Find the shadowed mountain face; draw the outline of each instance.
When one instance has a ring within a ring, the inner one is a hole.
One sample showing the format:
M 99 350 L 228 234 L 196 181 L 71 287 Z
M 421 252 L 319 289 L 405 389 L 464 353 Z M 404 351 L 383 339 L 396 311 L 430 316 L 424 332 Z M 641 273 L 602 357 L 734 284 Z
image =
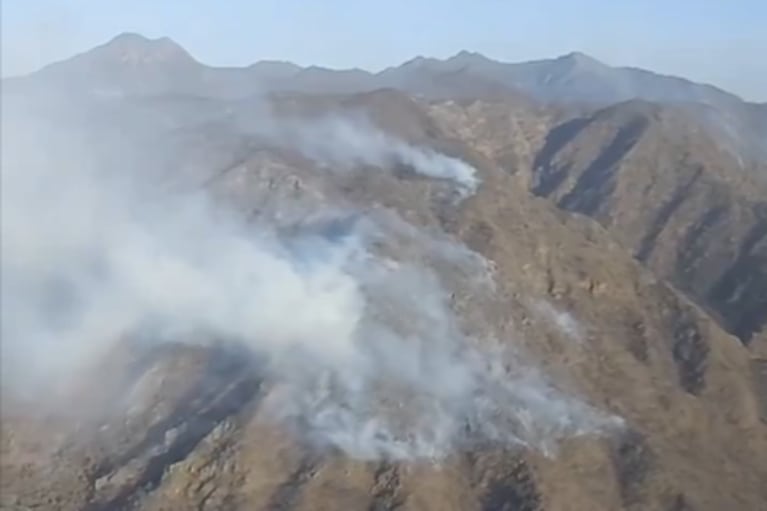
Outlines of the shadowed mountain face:
M 560 132 L 575 127 L 565 140 L 551 140 L 541 151 L 534 170 L 534 193 L 552 198 L 562 208 L 592 216 L 602 223 L 642 261 L 716 313 L 725 327 L 746 342 L 767 325 L 767 237 L 767 186 L 740 169 L 740 162 L 708 136 L 695 130 L 695 124 L 684 120 L 683 113 L 640 104 L 623 104 L 557 128 Z
M 601 108 L 540 104 L 493 74 L 499 64 L 465 52 L 444 63 L 422 58 L 383 73 L 390 88 L 346 94 L 370 76 L 263 62 L 237 71 L 205 68 L 170 41 L 123 36 L 106 46 L 13 83 L 3 96 L 3 399 L 0 507 L 105 510 L 267 509 L 534 510 L 680 510 L 761 509 L 767 501 L 767 335 L 765 328 L 765 188 L 752 167 L 702 127 L 694 107 L 632 101 Z M 605 74 L 604 66 L 580 54 L 553 61 L 567 73 Z M 301 92 L 306 75 L 326 94 Z M 524 64 L 542 75 L 548 63 Z M 280 93 L 251 95 L 275 87 Z M 76 82 L 66 69 L 80 69 Z
M 559 208 L 593 217 L 642 262 L 708 309 L 727 329 L 747 343 L 765 329 L 767 310 L 764 261 L 765 201 L 767 186 L 762 178 L 766 168 L 758 163 L 749 169 L 729 148 L 699 126 L 697 117 L 686 108 L 632 101 L 585 114 L 543 111 L 500 102 L 459 103 L 432 105 L 437 116 L 490 158 L 503 166 L 536 195 L 551 199 Z

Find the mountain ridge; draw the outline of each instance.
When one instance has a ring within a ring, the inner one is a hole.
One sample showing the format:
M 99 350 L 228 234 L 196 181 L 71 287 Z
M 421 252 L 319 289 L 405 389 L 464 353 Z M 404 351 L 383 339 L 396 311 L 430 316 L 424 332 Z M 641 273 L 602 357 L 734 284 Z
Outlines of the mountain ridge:
M 747 161 L 767 161 L 767 109 L 764 105 L 745 101 L 736 95 L 711 85 L 637 68 L 610 66 L 581 52 L 572 52 L 555 58 L 516 63 L 499 62 L 478 53 L 465 50 L 445 59 L 420 56 L 374 73 L 361 69 L 335 69 L 319 66 L 300 66 L 290 62 L 265 60 L 243 67 L 216 67 L 200 63 L 178 44 L 167 38 L 150 39 L 134 33 L 120 34 L 104 44 L 66 60 L 57 62 L 27 76 L 3 80 L 5 88 L 32 87 L 52 81 L 79 94 L 86 92 L 111 95 L 145 95 L 177 93 L 199 96 L 235 99 L 273 92 L 296 92 L 314 94 L 350 94 L 388 88 L 394 88 L 416 96 L 434 100 L 467 98 L 490 99 L 505 96 L 522 98 L 544 104 L 593 109 L 633 99 L 639 99 L 673 105 L 681 104 L 695 110 L 701 124 L 715 135 L 727 140 L 734 151 Z
M 763 508 L 767 498 L 767 190 L 746 168 L 733 144 L 711 133 L 738 131 L 736 110 L 636 99 L 594 106 L 571 100 L 551 104 L 529 96 L 506 76 L 507 67 L 466 51 L 448 65 L 424 58 L 388 72 L 387 81 L 369 82 L 365 71 L 347 73 L 272 61 L 243 68 L 209 68 L 187 59 L 169 42 L 133 36 L 107 49 L 101 70 L 78 64 L 3 88 L 3 275 L 3 317 L 22 319 L 9 342 L 4 334 L 0 508 L 55 508 L 64 511 L 306 510 L 495 511 L 710 511 Z M 69 341 L 88 362 L 60 387 L 43 362 Z M 597 78 L 604 70 L 582 54 L 563 55 L 549 81 L 553 92 L 581 73 Z M 5 399 L 15 374 L 43 402 Z M 533 65 L 528 85 L 545 84 L 548 62 Z M 598 412 L 597 428 L 567 403 Z M 700 111 L 711 112 L 711 132 L 701 121 Z M 522 443 L 503 442 L 511 431 Z
M 209 69 L 243 69 L 263 67 L 278 64 L 294 69 L 317 69 L 330 72 L 348 72 L 363 73 L 371 77 L 382 76 L 388 71 L 425 63 L 443 66 L 458 63 L 473 65 L 481 63 L 507 67 L 538 66 L 546 66 L 559 63 L 581 68 L 593 68 L 618 72 L 626 71 L 631 72 L 637 71 L 655 78 L 680 81 L 686 84 L 704 87 L 713 93 L 724 94 L 743 102 L 755 104 L 767 104 L 748 101 L 735 94 L 713 84 L 698 82 L 681 76 L 661 73 L 633 66 L 611 66 L 581 51 L 574 51 L 556 57 L 516 62 L 503 61 L 490 58 L 477 51 L 462 50 L 451 56 L 442 59 L 434 57 L 419 55 L 398 65 L 393 65 L 378 71 L 372 71 L 357 67 L 353 68 L 338 68 L 312 65 L 302 66 L 286 60 L 259 60 L 244 66 L 216 66 L 203 63 L 196 59 L 179 44 L 169 37 L 150 38 L 134 32 L 125 32 L 117 35 L 108 41 L 93 48 L 79 53 L 72 57 L 48 64 L 36 71 L 8 78 L 18 78 L 35 74 L 48 68 L 64 63 L 81 56 L 106 49 L 130 47 L 134 49 L 141 46 L 147 51 L 151 49 L 156 52 L 161 48 L 171 48 L 181 56 Z

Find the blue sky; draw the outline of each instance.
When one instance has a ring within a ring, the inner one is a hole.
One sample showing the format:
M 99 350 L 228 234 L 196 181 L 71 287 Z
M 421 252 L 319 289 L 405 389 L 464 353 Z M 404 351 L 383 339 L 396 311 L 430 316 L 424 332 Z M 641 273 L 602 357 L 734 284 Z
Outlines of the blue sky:
M 103 42 L 123 31 L 139 32 L 150 37 L 171 36 L 201 61 L 216 65 L 245 65 L 261 59 L 276 59 L 335 67 L 358 67 L 374 70 L 400 63 L 417 55 L 445 57 L 467 48 L 501 60 L 516 61 L 556 56 L 578 49 L 610 64 L 637 66 L 715 84 L 754 100 L 767 101 L 767 0 L 389 0 L 378 2 L 362 0 L 206 0 L 2 0 L 2 56 L 3 76 L 30 71 L 50 61 L 60 59 Z

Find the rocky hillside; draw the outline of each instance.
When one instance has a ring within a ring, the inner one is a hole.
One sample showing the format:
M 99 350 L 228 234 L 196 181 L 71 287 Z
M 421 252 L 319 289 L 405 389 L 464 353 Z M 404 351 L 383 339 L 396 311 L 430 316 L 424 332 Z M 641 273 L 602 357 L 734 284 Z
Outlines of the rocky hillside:
M 765 285 L 766 185 L 757 177 L 763 170 L 748 171 L 735 155 L 699 127 L 697 121 L 686 110 L 633 100 L 587 114 L 560 114 L 510 103 L 488 102 L 442 103 L 431 106 L 440 119 L 490 158 L 505 167 L 536 195 L 547 197 L 562 209 L 593 217 L 642 262 L 708 309 L 726 328 L 747 343 L 766 327 L 767 315 L 767 289 Z
M 720 317 L 725 327 L 747 342 L 767 324 L 767 186 L 755 180 L 711 138 L 696 131 L 694 124 L 684 121 L 680 113 L 646 104 L 628 103 L 599 112 L 587 119 L 579 119 L 558 127 L 558 134 L 573 129 L 562 139 L 550 138 L 536 160 L 534 193 L 552 198 L 561 208 L 592 216 L 604 225 L 643 262 L 706 305 Z
M 767 501 L 767 334 L 765 328 L 765 208 L 763 186 L 683 108 L 632 101 L 605 108 L 544 106 L 517 93 L 429 100 L 391 89 L 352 94 L 303 94 L 292 92 L 246 99 L 148 93 L 142 78 L 122 97 L 78 93 L 67 101 L 17 85 L 3 97 L 3 246 L 4 337 L 0 508 L 9 509 L 116 510 L 362 509 L 371 510 L 760 510 Z M 188 57 L 166 42 L 166 57 L 185 69 Z M 273 66 L 277 78 L 294 70 Z

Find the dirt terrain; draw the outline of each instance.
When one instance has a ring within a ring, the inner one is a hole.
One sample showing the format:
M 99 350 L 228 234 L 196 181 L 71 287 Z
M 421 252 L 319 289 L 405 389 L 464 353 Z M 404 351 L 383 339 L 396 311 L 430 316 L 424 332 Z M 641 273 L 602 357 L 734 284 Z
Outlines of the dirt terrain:
M 113 104 L 81 99 L 68 108 L 87 113 L 91 134 L 106 144 L 126 140 L 154 155 L 145 170 L 185 189 L 202 190 L 254 225 L 267 222 L 288 237 L 307 228 L 323 233 L 345 228 L 334 223 L 311 225 L 307 211 L 353 211 L 351 223 L 377 218 L 387 235 L 375 243 L 374 253 L 396 264 L 410 262 L 435 273 L 448 292 L 447 307 L 465 333 L 489 351 L 493 340 L 517 354 L 501 371 L 539 371 L 551 385 L 552 402 L 566 394 L 593 411 L 593 427 L 565 424 L 550 450 L 537 443 L 482 441 L 453 446 L 443 455 L 408 460 L 384 455 L 362 460 L 335 446 L 322 446 L 275 419 L 271 407 L 281 394 L 261 355 L 239 340 L 222 338 L 118 339 L 43 406 L 3 392 L 0 464 L 0 509 L 133 510 L 601 510 L 713 511 L 726 509 L 761 510 L 767 501 L 767 187 L 749 170 L 674 107 L 634 101 L 602 109 L 548 107 L 515 95 L 478 99 L 416 99 L 401 91 L 386 89 L 358 94 L 280 94 L 267 99 L 276 116 L 311 119 L 362 114 L 387 138 L 462 160 L 477 170 L 477 192 L 460 194 L 451 181 L 418 174 L 417 163 L 356 161 L 349 172 L 337 172 L 269 135 L 246 129 L 247 113 L 261 107 L 260 100 L 200 99 L 181 94 L 122 99 Z M 391 304 L 373 292 L 371 308 L 394 331 L 420 331 L 417 305 Z M 551 419 L 534 418 L 523 439 L 549 438 L 545 424 L 567 419 L 567 412 L 555 408 Z M 102 157 L 127 171 L 136 162 L 106 148 Z M 527 409 L 507 406 L 502 411 L 523 427 Z M 427 343 L 419 370 L 428 382 L 430 353 Z M 407 396 L 399 396 L 400 413 L 408 416 Z M 486 261 L 488 272 L 477 270 L 476 261 Z

